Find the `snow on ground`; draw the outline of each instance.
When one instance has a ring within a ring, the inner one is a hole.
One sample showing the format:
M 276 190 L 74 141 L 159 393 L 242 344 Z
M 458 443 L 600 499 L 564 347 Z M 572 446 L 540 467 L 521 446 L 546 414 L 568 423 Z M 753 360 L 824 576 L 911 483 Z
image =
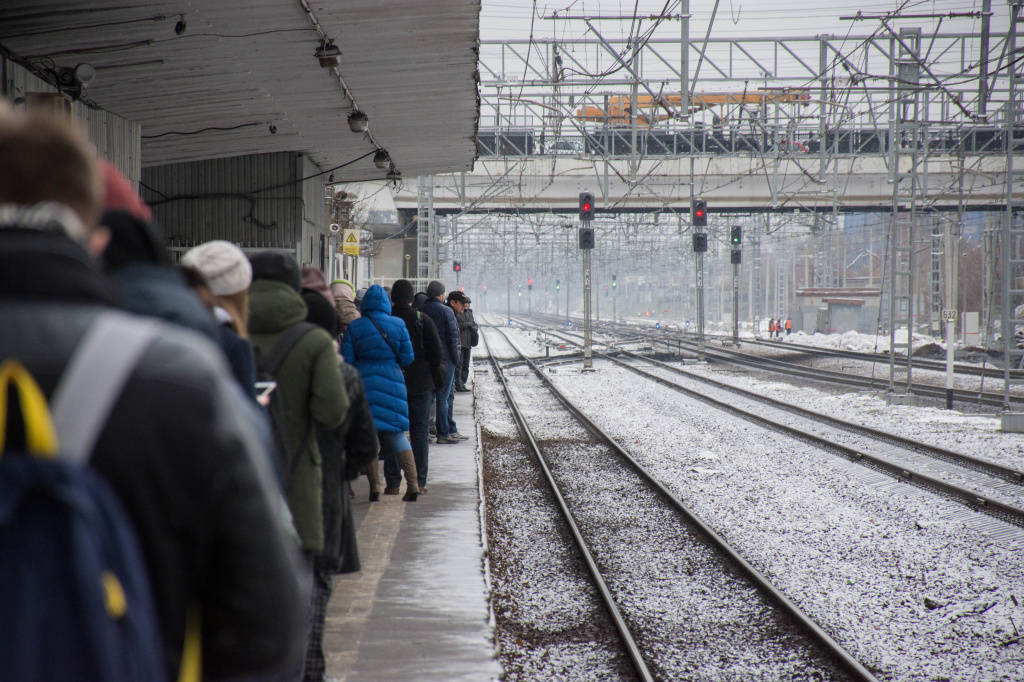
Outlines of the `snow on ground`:
M 890 348 L 890 338 L 889 334 L 881 335 L 872 335 L 851 331 L 841 333 L 825 334 L 818 333 L 808 334 L 802 331 L 798 331 L 782 338 L 783 342 L 820 348 L 846 350 L 862 352 L 888 352 Z M 942 339 L 914 333 L 913 338 L 913 347 L 914 351 L 925 345 L 936 344 L 945 347 Z M 897 330 L 896 337 L 896 343 L 907 343 L 907 330 Z
M 557 368 L 550 376 L 562 390 L 763 572 L 854 655 L 889 680 L 1020 680 L 1024 664 L 1024 645 L 1018 631 L 1024 628 L 1024 557 L 950 518 L 954 503 L 912 487 L 870 484 L 862 467 L 716 410 L 598 360 L 598 372 L 582 374 L 572 367 Z M 994 431 L 992 420 L 915 407 L 886 408 L 866 396 L 830 396 L 791 386 L 757 382 L 762 390 L 784 392 L 788 401 L 812 403 L 816 410 L 841 412 L 846 419 L 880 419 L 882 429 L 901 424 L 907 435 L 944 444 L 1008 459 L 1020 454 L 1020 438 Z
M 755 392 L 766 397 L 779 399 L 804 408 L 931 444 L 944 447 L 1024 471 L 1024 434 L 1007 433 L 1001 432 L 999 415 L 987 414 L 970 414 L 931 407 L 886 405 L 884 397 L 881 393 L 854 392 L 834 394 L 816 389 L 756 378 L 743 371 L 725 371 L 706 365 L 686 365 L 686 371 Z

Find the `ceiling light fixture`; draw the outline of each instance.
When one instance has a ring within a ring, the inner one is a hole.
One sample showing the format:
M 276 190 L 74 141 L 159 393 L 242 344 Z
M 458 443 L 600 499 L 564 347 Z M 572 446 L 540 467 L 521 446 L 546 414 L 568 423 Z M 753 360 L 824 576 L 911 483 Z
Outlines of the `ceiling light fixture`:
M 389 167 L 391 160 L 387 151 L 378 148 L 374 156 L 373 162 L 378 169 L 385 169 Z
M 341 50 L 337 47 L 332 39 L 323 38 L 315 52 L 315 56 L 317 57 L 322 68 L 332 68 L 340 65 L 340 60 Z
M 364 133 L 368 131 L 369 125 L 368 115 L 361 111 L 357 110 L 350 113 L 347 120 L 351 131 L 357 133 Z
M 73 68 L 69 67 L 58 67 L 55 71 L 51 71 L 55 78 L 56 85 L 60 91 L 75 99 L 81 99 L 85 87 L 96 78 L 96 69 L 88 63 L 82 63 Z
M 76 66 L 73 72 L 76 79 L 84 86 L 86 86 L 94 80 L 96 76 L 96 70 L 91 64 L 83 63 Z

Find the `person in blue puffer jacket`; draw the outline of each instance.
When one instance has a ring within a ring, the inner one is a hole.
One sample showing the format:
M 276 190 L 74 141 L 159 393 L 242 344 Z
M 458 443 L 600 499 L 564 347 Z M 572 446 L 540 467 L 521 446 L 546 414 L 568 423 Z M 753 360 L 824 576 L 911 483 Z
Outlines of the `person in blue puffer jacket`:
M 391 315 L 392 304 L 385 290 L 378 284 L 367 289 L 361 304 L 361 317 L 350 322 L 342 341 L 341 350 L 344 359 L 358 369 L 362 378 L 377 430 L 383 458 L 396 457 L 406 479 L 407 489 L 404 501 L 415 501 L 418 496 L 417 472 L 412 449 L 405 432 L 409 427 L 407 396 L 405 382 L 401 368 L 412 363 L 415 358 L 413 347 L 405 324 L 401 319 Z M 377 464 L 373 461 L 368 472 L 371 488 L 371 501 L 378 499 Z M 389 481 L 384 494 L 399 494 L 400 481 Z

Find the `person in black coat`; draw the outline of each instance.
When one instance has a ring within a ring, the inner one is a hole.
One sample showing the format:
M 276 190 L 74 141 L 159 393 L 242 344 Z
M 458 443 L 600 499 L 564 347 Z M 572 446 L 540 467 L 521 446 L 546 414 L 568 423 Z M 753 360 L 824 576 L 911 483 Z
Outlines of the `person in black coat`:
M 412 308 L 411 304 L 414 300 L 412 284 L 406 280 L 397 280 L 393 285 L 391 294 L 393 306 L 392 315 L 401 318 L 405 323 L 411 339 L 415 355 L 415 361 L 403 369 L 408 398 L 410 438 L 416 464 L 418 483 L 421 493 L 425 491 L 428 470 L 429 448 L 429 423 L 431 403 L 434 395 L 445 379 L 442 365 L 444 354 L 434 321 L 426 315 Z
M 333 429 L 317 429 L 316 436 L 321 457 L 324 546 L 314 558 L 314 588 L 312 598 L 311 626 L 304 671 L 304 680 L 322 680 L 326 669 L 323 648 L 323 639 L 326 611 L 332 592 L 332 575 L 360 570 L 356 539 L 356 531 L 350 504 L 352 493 L 349 481 L 358 477 L 368 463 L 376 462 L 378 450 L 377 432 L 360 374 L 355 367 L 338 358 L 349 402 L 349 409 L 343 422 Z M 317 290 L 304 288 L 301 294 L 308 307 L 307 321 L 322 326 L 334 339 L 340 333 L 341 323 L 340 317 L 331 302 Z

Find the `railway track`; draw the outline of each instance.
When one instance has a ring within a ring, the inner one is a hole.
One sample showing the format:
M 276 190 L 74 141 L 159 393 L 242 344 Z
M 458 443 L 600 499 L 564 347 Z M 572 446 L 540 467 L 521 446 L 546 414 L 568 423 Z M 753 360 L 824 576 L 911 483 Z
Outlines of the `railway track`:
M 741 365 L 762 370 L 784 373 L 788 376 L 840 384 L 867 390 L 887 390 L 888 378 L 872 377 L 818 368 L 810 368 L 793 362 L 749 354 L 738 350 L 716 347 L 705 344 L 705 356 L 711 360 Z M 697 347 L 697 341 L 655 330 L 645 337 L 656 349 L 659 345 L 669 352 L 678 352 L 684 347 L 695 355 Z M 1004 405 L 1002 393 L 976 391 L 961 389 L 953 389 L 954 402 L 977 404 L 1000 408 Z M 916 395 L 942 401 L 946 399 L 945 387 L 915 381 L 912 385 L 912 392 Z M 635 339 L 636 330 L 616 328 L 615 334 L 629 333 L 629 339 Z M 609 334 L 610 325 L 604 324 L 600 334 Z
M 887 353 L 877 353 L 805 346 L 793 343 L 789 344 L 782 344 L 761 339 L 744 339 L 743 343 L 795 352 L 822 357 L 832 357 L 850 359 L 877 364 L 888 365 L 889 357 Z M 954 373 L 958 375 L 983 376 L 999 380 L 1003 380 L 1003 370 L 995 367 L 980 367 L 959 363 L 954 363 Z M 944 361 L 932 360 L 921 358 L 911 358 L 912 369 L 945 372 L 946 366 Z M 1024 371 L 1018 370 L 1010 370 L 1011 377 L 1018 378 L 1024 377 Z M 719 335 L 713 338 L 726 338 Z M 906 361 L 904 356 L 899 362 Z
M 536 363 L 525 357 L 501 328 L 485 328 L 484 341 L 510 408 L 525 441 L 533 451 L 613 619 L 641 680 L 729 676 L 753 661 L 785 680 L 797 671 L 786 667 L 797 664 L 802 676 L 817 671 L 825 679 L 872 680 L 876 678 L 625 451 L 556 388 Z M 530 374 L 512 379 L 533 384 L 514 390 L 501 361 L 491 352 L 490 343 L 498 335 L 518 355 L 518 373 L 528 366 Z M 635 598 L 635 580 L 651 581 L 651 566 L 658 566 L 656 583 L 674 591 L 669 598 Z M 667 602 L 697 609 L 694 613 L 680 614 L 657 606 Z M 520 406 L 515 393 L 529 390 L 529 407 Z M 570 415 L 573 426 L 554 423 Z M 566 441 L 567 430 L 579 434 Z
M 613 351 L 634 360 L 629 363 L 609 353 L 595 352 L 595 356 L 602 357 L 634 373 L 686 395 L 849 459 L 883 472 L 900 481 L 926 488 L 1001 521 L 1024 528 L 1024 472 L 961 453 L 839 419 L 688 372 L 672 365 L 627 351 Z M 1016 536 L 1015 532 L 995 524 L 976 524 L 986 533 L 998 538 Z M 691 385 L 687 386 L 642 369 L 636 362 L 645 363 L 680 377 Z M 577 343 L 570 334 L 548 330 L 548 334 Z

